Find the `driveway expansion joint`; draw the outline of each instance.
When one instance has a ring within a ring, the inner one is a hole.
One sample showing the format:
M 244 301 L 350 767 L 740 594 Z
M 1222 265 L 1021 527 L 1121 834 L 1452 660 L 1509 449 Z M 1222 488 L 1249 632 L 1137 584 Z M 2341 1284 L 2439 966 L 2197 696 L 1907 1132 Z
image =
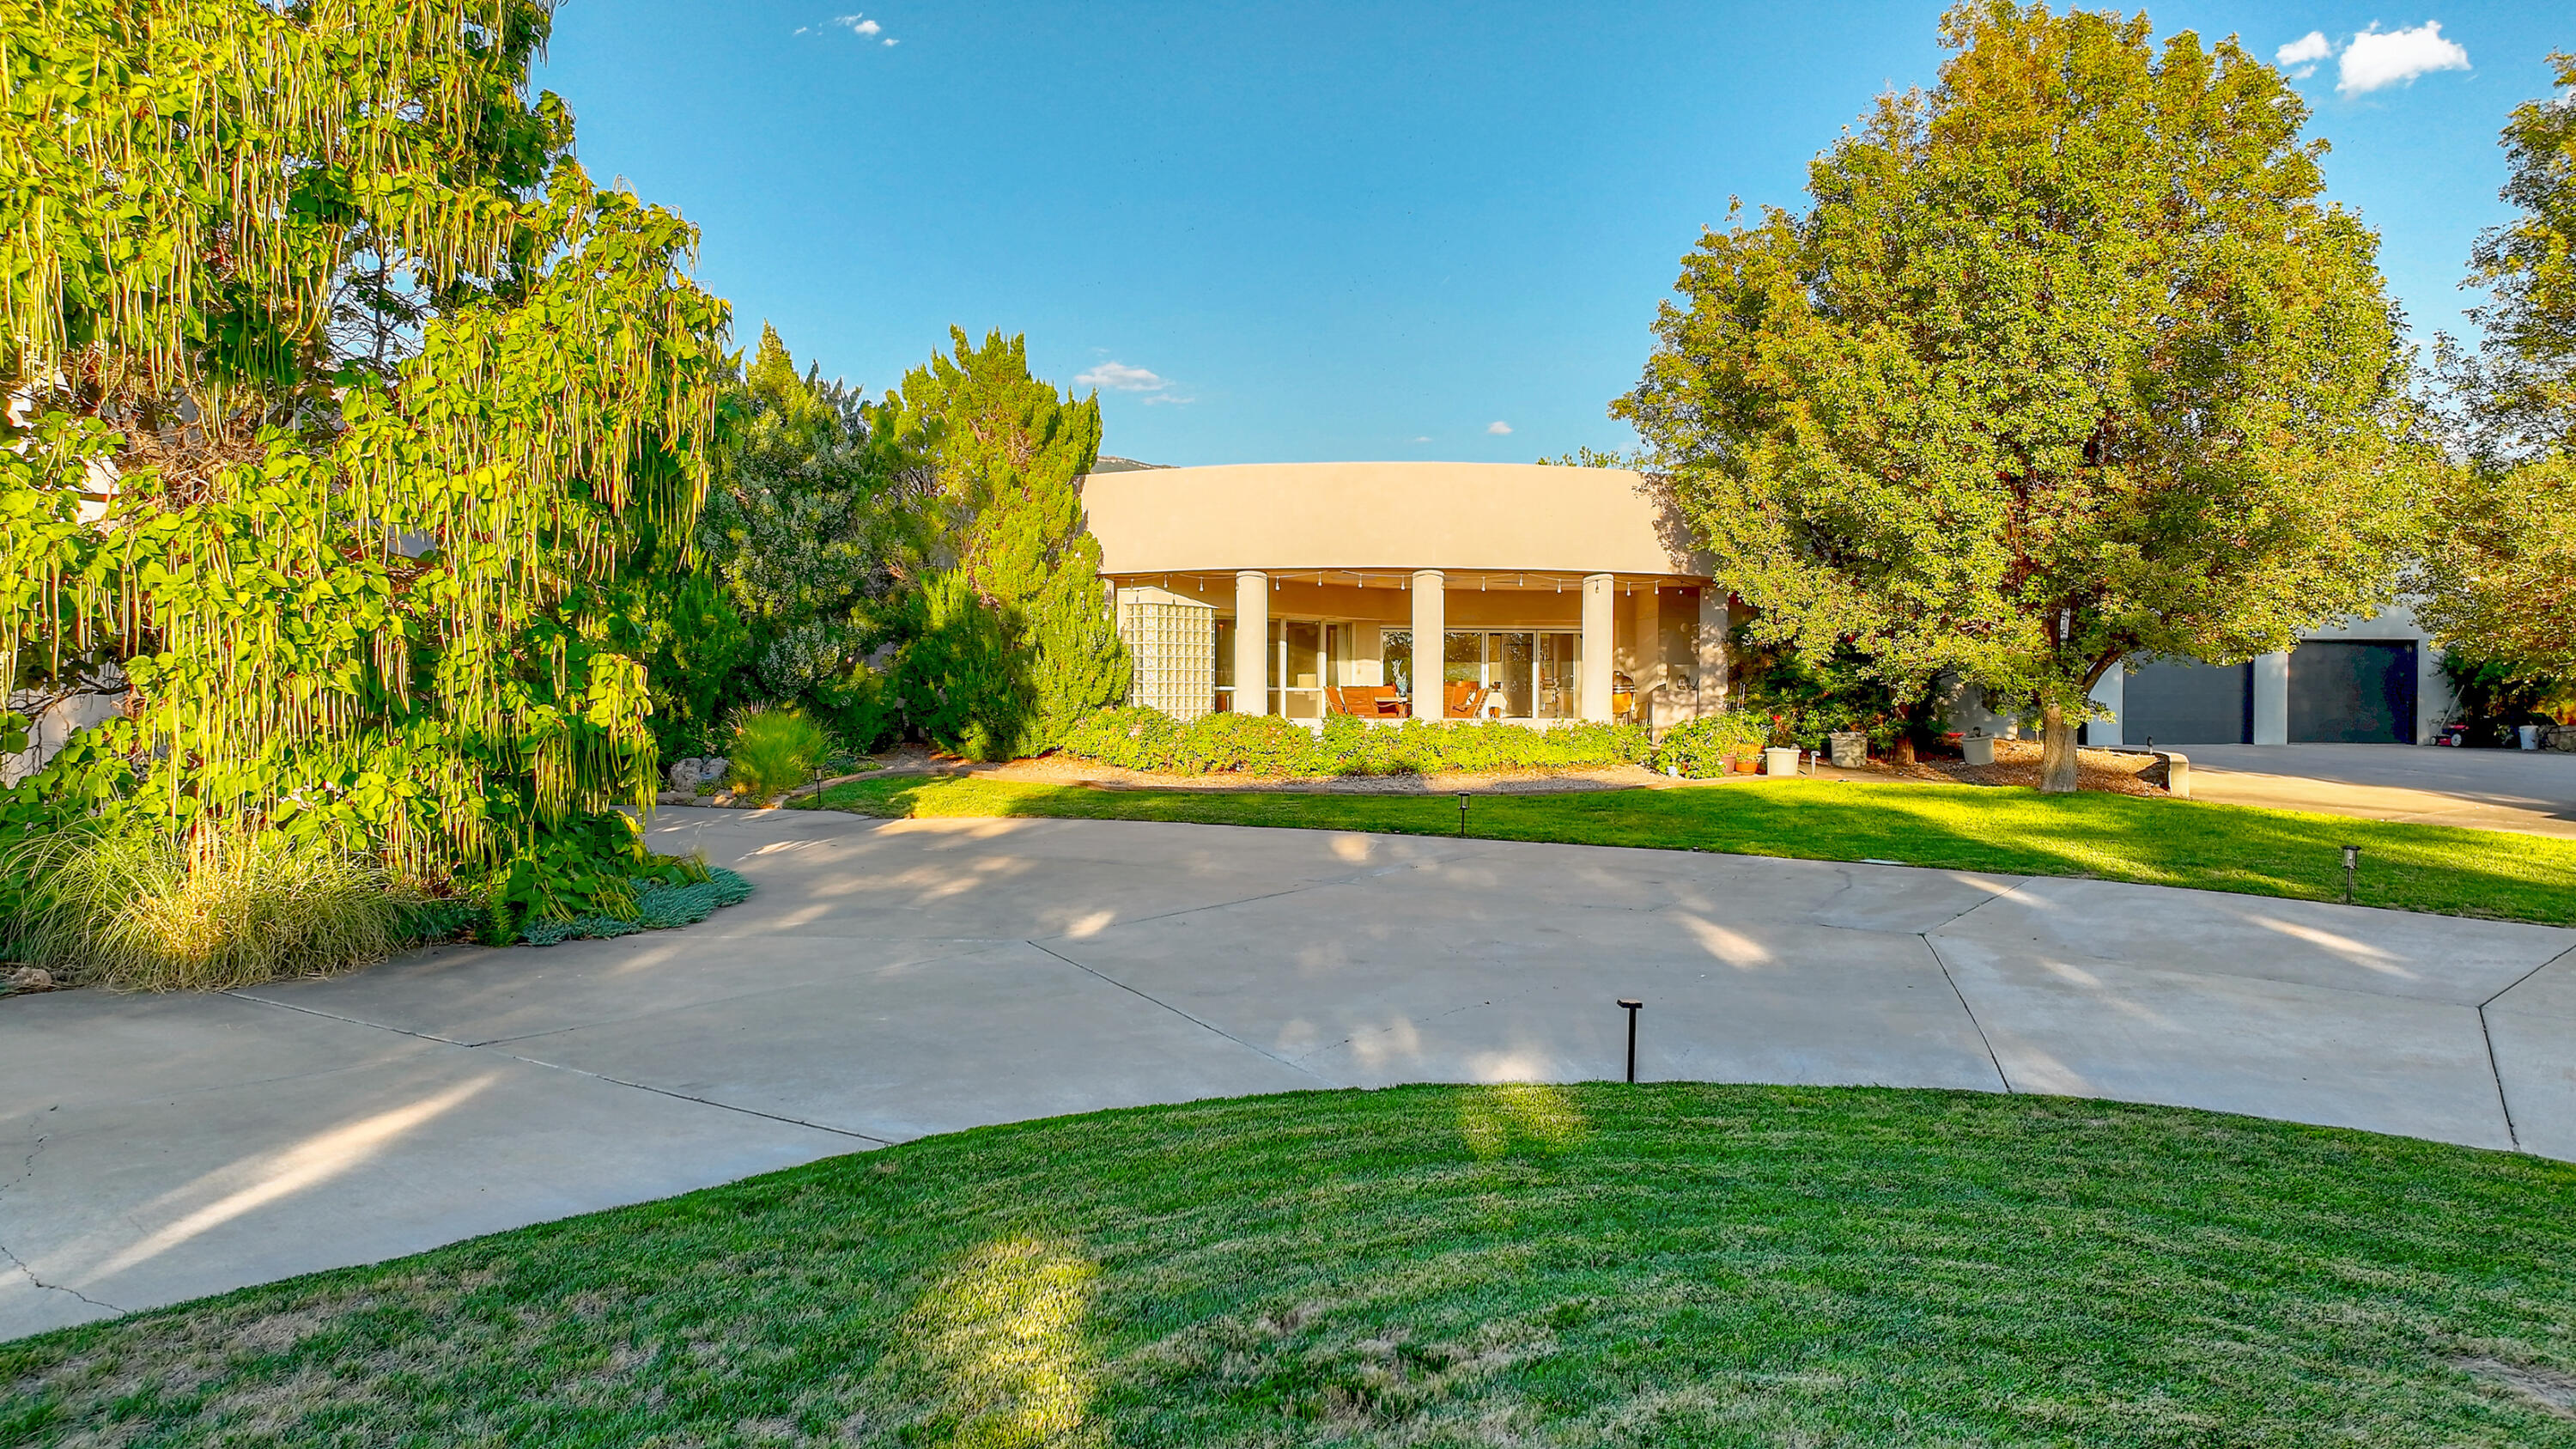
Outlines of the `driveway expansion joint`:
M 1157 1007 L 1170 1012 L 1224 1039 L 1244 1047 L 1269 1060 L 1311 1077 L 1328 1087 L 1341 1085 L 1295 1061 L 1281 1057 L 1154 996 L 1049 948 L 1036 939 L 1026 941 L 1029 946 Z
M 2509 1141 L 2515 1150 L 2522 1150 L 2517 1126 L 2510 1105 L 2509 1096 L 2502 1081 L 2500 1067 L 2484 1005 L 2476 1009 L 2491 1075 L 2496 1087 L 2498 1105 L 2502 1114 Z
M 553 1031 L 494 1039 L 488 1042 L 467 1041 L 342 1015 L 290 1003 L 227 992 L 239 1000 L 299 1012 L 355 1026 L 407 1036 L 468 1051 L 488 1051 L 497 1056 L 536 1067 L 594 1079 L 609 1084 L 772 1121 L 884 1145 L 892 1145 L 888 1139 L 825 1124 L 786 1117 L 707 1098 L 703 1098 L 501 1050 L 492 1043 L 518 1041 L 559 1034 Z
M 2002 1090 L 2009 1095 L 2016 1091 L 2003 1067 L 1982 1023 L 1969 1003 L 1927 931 L 1918 935 L 1953 991 L 1970 1023 L 1975 1029 L 1995 1071 Z
M 2484 1001 L 2478 1003 L 2482 1019 L 2484 1010 L 2519 986 L 2553 967 L 2563 963 L 2576 963 L 2576 946 L 2571 949 L 2542 962 L 2513 980 Z

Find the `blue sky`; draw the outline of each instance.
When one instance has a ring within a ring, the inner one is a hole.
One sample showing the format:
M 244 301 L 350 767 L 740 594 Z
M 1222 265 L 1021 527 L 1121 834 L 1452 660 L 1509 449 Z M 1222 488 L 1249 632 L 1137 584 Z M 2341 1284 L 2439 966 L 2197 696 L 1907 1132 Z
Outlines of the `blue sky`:
M 584 162 L 700 225 L 703 281 L 734 304 L 738 342 L 772 320 L 798 358 L 880 393 L 946 341 L 949 324 L 1026 333 L 1036 372 L 1102 385 L 1108 452 L 1167 463 L 1402 458 L 1514 461 L 1634 441 L 1603 409 L 1636 378 L 1681 255 L 1729 202 L 1800 204 L 1805 164 L 1884 89 L 1934 81 L 1939 3 L 1549 6 L 1507 3 L 1033 5 L 887 2 L 885 11 L 764 1 L 567 0 L 541 81 L 573 105 Z M 2513 104 L 2545 92 L 2547 51 L 2576 48 L 2576 20 L 2558 3 L 2377 10 L 2356 4 L 2191 4 L 2153 8 L 2158 33 L 2238 34 L 2260 56 L 2320 34 L 2306 80 L 2332 192 L 2383 233 L 2383 266 L 2420 334 L 2462 327 L 2457 281 L 2474 232 L 2502 217 L 2497 131 Z

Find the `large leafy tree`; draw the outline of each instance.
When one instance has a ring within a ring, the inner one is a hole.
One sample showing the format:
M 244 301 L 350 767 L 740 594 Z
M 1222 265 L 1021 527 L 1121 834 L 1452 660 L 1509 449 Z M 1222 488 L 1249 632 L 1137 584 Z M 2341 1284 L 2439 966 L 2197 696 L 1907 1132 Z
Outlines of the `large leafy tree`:
M 618 627 L 637 580 L 682 571 L 701 503 L 726 312 L 686 275 L 694 233 L 675 216 L 593 183 L 571 159 L 572 119 L 555 97 L 528 95 L 528 65 L 550 25 L 547 1 L 0 0 L 0 365 L 12 400 L 0 455 L 0 659 L 16 702 L 87 683 L 132 689 L 127 717 L 17 792 L 147 812 L 177 827 L 210 817 L 337 838 L 424 878 L 499 859 L 649 793 L 654 765 L 644 668 Z
M 2552 56 L 2561 95 L 2517 107 L 2502 135 L 2511 175 L 2501 195 L 2517 210 L 2514 219 L 2481 235 L 2471 258 L 2471 283 L 2489 289 L 2490 302 L 2475 312 L 2485 337 L 2475 353 L 2446 348 L 2445 370 L 2453 392 L 2461 466 L 2447 472 L 2426 567 L 2424 621 L 2445 643 L 2511 676 L 2537 680 L 2576 678 L 2576 54 Z
M 2228 41 L 2209 48 L 2188 32 L 2155 46 L 2147 19 L 1995 2 L 1953 8 L 1940 32 L 1954 55 L 1933 91 L 1889 95 L 1809 168 L 1810 207 L 1704 235 L 1656 325 L 1660 342 L 1637 388 L 1613 406 L 1636 425 L 1729 582 L 1762 612 L 1758 628 L 1821 657 L 1844 644 L 1871 656 L 1905 689 L 1950 670 L 2005 698 L 2034 700 L 2045 726 L 2047 789 L 2075 788 L 2074 734 L 2093 684 L 2124 657 L 2162 654 L 2228 661 L 2283 647 L 2303 624 L 2386 601 L 2413 533 L 2399 325 L 2374 264 L 2375 237 L 2352 216 L 2320 202 L 2319 142 L 2301 142 L 2307 109 L 2276 72 Z
M 929 562 L 937 571 L 954 572 L 991 618 L 980 621 L 967 611 L 957 585 L 926 589 L 916 600 L 915 638 L 933 641 L 911 649 L 902 687 L 907 708 L 935 740 L 980 754 L 1011 753 L 1052 744 L 1079 719 L 1124 697 L 1129 668 L 1099 576 L 1100 546 L 1083 526 L 1080 486 L 1098 455 L 1101 421 L 1097 397 L 1077 399 L 1028 373 L 1025 338 L 992 332 L 978 348 L 962 329 L 952 329 L 953 355 L 939 355 L 907 375 L 884 420 L 899 445 L 935 461 L 932 494 L 941 540 Z M 979 660 L 972 689 L 954 686 L 932 660 Z M 997 655 L 992 639 L 1009 641 Z

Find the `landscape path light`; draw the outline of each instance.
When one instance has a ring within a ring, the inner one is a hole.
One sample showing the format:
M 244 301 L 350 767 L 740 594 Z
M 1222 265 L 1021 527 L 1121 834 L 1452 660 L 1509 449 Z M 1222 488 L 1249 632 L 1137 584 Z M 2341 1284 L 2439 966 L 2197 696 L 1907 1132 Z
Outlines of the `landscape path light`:
M 1469 792 L 1461 791 L 1456 796 L 1460 815 L 1459 828 L 1460 838 L 1466 838 L 1470 796 Z
M 1619 997 L 1616 1004 L 1627 1012 L 1626 1082 L 1633 1084 L 1636 1080 L 1636 1057 L 1638 1012 L 1642 1005 L 1642 1000 Z
M 2346 843 L 2342 847 L 2345 881 L 2343 900 L 2345 904 L 2355 904 L 2355 880 L 2360 849 L 2356 844 Z

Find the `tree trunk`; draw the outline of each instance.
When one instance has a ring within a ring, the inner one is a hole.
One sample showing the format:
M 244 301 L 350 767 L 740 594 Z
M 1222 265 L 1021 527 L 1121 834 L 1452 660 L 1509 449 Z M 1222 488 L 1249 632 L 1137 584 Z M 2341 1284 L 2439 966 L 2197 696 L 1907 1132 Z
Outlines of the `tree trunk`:
M 1911 766 L 1917 763 L 1915 743 L 1912 733 L 1909 731 L 1899 737 L 1895 747 L 1895 762 L 1901 765 Z
M 2041 791 L 2045 793 L 2072 793 L 2078 789 L 2077 727 L 2060 704 L 2044 701 L 2041 706 L 2043 749 Z

